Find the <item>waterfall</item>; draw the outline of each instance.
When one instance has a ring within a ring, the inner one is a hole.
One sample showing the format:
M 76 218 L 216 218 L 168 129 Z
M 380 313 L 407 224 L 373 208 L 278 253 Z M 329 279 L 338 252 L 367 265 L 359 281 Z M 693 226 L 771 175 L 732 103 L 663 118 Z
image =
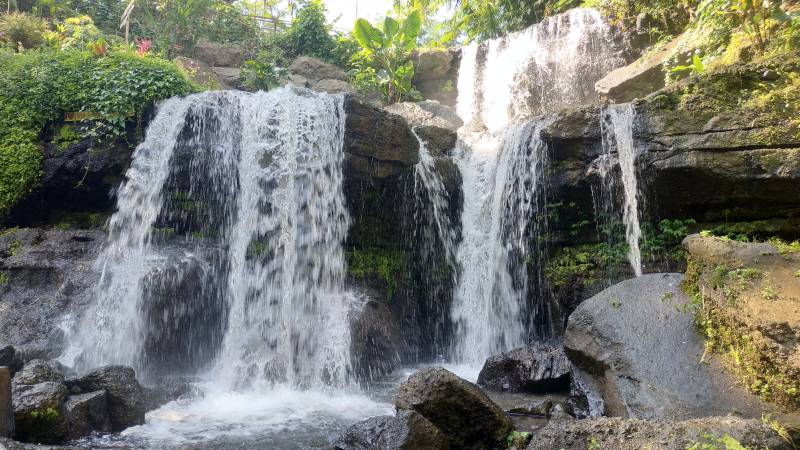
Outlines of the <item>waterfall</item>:
M 135 151 L 127 180 L 118 192 L 118 210 L 110 220 L 108 241 L 97 261 L 103 276 L 95 291 L 95 302 L 84 317 L 65 357 L 82 370 L 109 363 L 130 364 L 146 374 L 158 373 L 162 366 L 185 360 L 187 372 L 212 369 L 218 385 L 233 389 L 279 383 L 301 388 L 348 385 L 350 371 L 348 314 L 355 295 L 344 289 L 345 261 L 342 247 L 350 222 L 342 187 L 344 120 L 343 98 L 289 87 L 264 93 L 208 92 L 163 102 L 142 143 Z
M 596 10 L 574 9 L 515 34 L 463 48 L 459 74 L 457 111 L 465 124 L 459 131 L 459 141 L 455 156 L 463 177 L 464 203 L 461 220 L 463 237 L 457 252 L 460 273 L 451 315 L 457 331 L 454 360 L 471 365 L 481 364 L 488 355 L 526 344 L 529 336 L 548 338 L 558 333 L 561 325 L 558 308 L 540 289 L 530 293 L 529 278 L 531 271 L 540 277 L 544 250 L 542 242 L 545 227 L 547 147 L 540 137 L 547 120 L 536 117 L 565 108 L 598 102 L 593 84 L 624 61 L 614 53 L 611 32 Z
M 636 157 L 637 153 L 633 133 L 635 110 L 632 104 L 608 105 L 603 111 L 601 122 L 601 130 L 603 149 L 603 154 L 598 160 L 596 170 L 601 178 L 600 192 L 595 194 L 595 205 L 596 215 L 604 222 L 601 234 L 606 234 L 610 246 L 615 244 L 616 224 L 621 217 L 627 248 L 627 256 L 634 274 L 639 277 L 642 273 L 641 253 L 639 245 L 642 235 L 639 219 L 639 189 L 637 183 Z

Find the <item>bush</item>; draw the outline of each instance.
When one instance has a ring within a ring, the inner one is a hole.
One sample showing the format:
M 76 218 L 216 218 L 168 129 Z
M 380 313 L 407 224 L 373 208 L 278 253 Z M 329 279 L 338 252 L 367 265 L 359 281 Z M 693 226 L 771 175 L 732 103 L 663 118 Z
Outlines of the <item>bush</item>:
M 330 33 L 330 29 L 325 20 L 325 8 L 319 0 L 310 0 L 300 9 L 286 32 L 286 38 L 291 47 L 288 56 L 292 58 L 303 55 L 316 57 L 323 60 L 334 62 L 334 51 L 336 44 Z
M 17 49 L 21 47 L 25 49 L 31 49 L 40 46 L 45 43 L 45 35 L 48 30 L 48 25 L 45 20 L 35 16 L 24 13 L 13 13 L 0 16 L 0 39 L 6 47 L 13 49 Z
M 57 24 L 58 38 L 62 50 L 73 49 L 85 50 L 99 41 L 105 38 L 94 24 L 90 16 L 83 16 L 68 18 L 61 24 Z
M 127 120 L 138 120 L 146 107 L 155 101 L 192 92 L 194 87 L 173 63 L 155 57 L 141 57 L 130 51 L 113 51 L 106 57 L 96 58 L 91 52 L 74 50 L 58 51 L 48 49 L 26 52 L 22 54 L 0 52 L 0 165 L 0 216 L 4 213 L 35 186 L 41 163 L 41 153 L 37 145 L 38 138 L 48 123 L 59 123 L 66 112 L 85 112 L 96 118 L 94 127 L 86 131 L 87 135 L 111 138 L 123 134 Z
M 261 50 L 255 59 L 246 61 L 240 75 L 240 78 L 244 87 L 250 90 L 269 90 L 280 85 L 282 80 L 286 79 L 288 72 L 283 66 L 279 66 L 274 63 L 277 61 L 282 61 L 281 57 L 276 55 L 272 52 Z

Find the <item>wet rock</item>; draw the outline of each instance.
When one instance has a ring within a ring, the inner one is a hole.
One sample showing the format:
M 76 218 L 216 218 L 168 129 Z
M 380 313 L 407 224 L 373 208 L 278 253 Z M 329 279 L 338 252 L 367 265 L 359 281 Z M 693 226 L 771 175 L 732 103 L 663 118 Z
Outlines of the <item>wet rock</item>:
M 65 402 L 65 407 L 69 428 L 69 439 L 76 439 L 89 435 L 92 431 L 105 432 L 111 431 L 111 424 L 108 412 L 108 403 L 106 391 L 96 391 L 84 394 L 70 395 Z
M 194 46 L 194 58 L 204 62 L 209 66 L 228 67 L 241 67 L 246 59 L 246 52 L 241 46 L 234 44 L 213 42 L 202 40 Z
M 65 315 L 80 312 L 90 301 L 91 289 L 100 275 L 93 270 L 92 263 L 99 250 L 105 235 L 101 230 L 64 230 L 19 229 L 6 231 L 0 238 L 0 272 L 7 274 L 7 281 L 0 291 L 0 345 L 13 345 L 15 349 L 15 359 L 52 358 L 59 355 L 63 348 L 63 335 L 59 326 Z
M 456 133 L 443 128 L 431 126 L 419 126 L 414 129 L 419 138 L 425 145 L 432 155 L 439 156 L 446 154 L 450 154 L 455 147 L 457 141 L 457 137 Z
M 214 66 L 210 68 L 222 84 L 236 89 L 242 89 L 241 78 L 241 69 L 234 67 L 224 67 Z
M 426 368 L 415 373 L 401 385 L 396 398 L 397 410 L 412 410 L 421 414 L 444 433 L 453 449 L 472 448 L 505 448 L 507 435 L 513 430 L 511 419 L 476 386 L 462 379 L 442 368 Z
M 568 390 L 569 385 L 571 365 L 562 348 L 539 343 L 527 347 L 519 348 L 511 351 L 492 356 L 486 360 L 477 380 L 479 386 L 490 390 L 516 392 L 531 392 L 536 393 L 562 391 Z
M 406 122 L 400 117 L 373 106 L 367 105 L 357 100 L 354 96 L 348 95 L 345 100 L 346 121 L 345 148 L 347 155 L 345 167 L 345 176 L 367 179 L 375 178 L 383 179 L 402 174 L 406 168 L 419 162 L 419 143 Z
M 353 368 L 359 380 L 370 380 L 378 378 L 392 371 L 400 363 L 401 338 L 399 325 L 389 308 L 382 303 L 374 301 L 368 301 L 358 310 L 353 312 L 354 317 L 351 321 L 351 353 L 353 357 Z
M 5 437 L 9 437 L 14 435 L 14 412 L 12 399 L 11 373 L 9 367 L 0 366 L 0 438 Z
M 594 380 L 591 376 L 577 367 L 573 367 L 570 378 L 570 388 L 567 400 L 565 406 L 566 411 L 572 416 L 580 419 L 592 417 L 600 417 L 604 415 L 605 407 L 602 397 Z
M 346 430 L 331 446 L 331 450 L 445 450 L 449 448 L 447 439 L 442 432 L 423 416 L 413 411 L 398 411 L 396 416 L 379 416 L 357 423 Z
M 454 59 L 453 53 L 447 49 L 420 49 L 415 52 L 413 56 L 415 63 L 415 79 L 419 81 L 436 79 L 444 77 L 450 70 L 451 64 Z
M 565 408 L 562 404 L 555 404 L 549 412 L 549 417 L 553 420 L 570 420 L 574 418 Z
M 460 62 L 460 49 L 429 49 L 416 51 L 412 56 L 415 67 L 415 72 L 412 84 L 422 93 L 424 98 L 438 101 L 444 104 L 454 106 L 457 98 L 457 89 L 458 73 Z
M 46 382 L 32 385 L 14 385 L 12 394 L 13 398 L 16 439 L 27 442 L 33 442 L 51 444 L 62 443 L 68 436 L 68 425 L 64 402 L 67 395 L 67 389 L 62 383 L 52 382 Z
M 319 92 L 325 92 L 330 94 L 351 93 L 355 92 L 355 90 L 348 82 L 340 80 L 334 79 L 323 79 L 311 85 L 310 87 L 315 90 Z
M 563 420 L 551 421 L 544 427 L 533 432 L 532 439 L 526 450 L 549 450 L 553 449 L 584 450 L 588 448 L 630 450 L 638 450 L 646 448 L 681 450 L 688 448 L 726 448 L 722 438 L 727 435 L 737 440 L 747 448 L 791 449 L 791 445 L 784 441 L 772 430 L 758 420 L 748 420 L 732 417 L 710 417 L 706 418 L 678 422 L 607 418 L 580 420 Z
M 23 369 L 14 376 L 13 383 L 16 385 L 30 385 L 47 382 L 64 383 L 65 378 L 62 367 L 57 361 L 36 359 L 30 361 L 24 365 Z
M 143 386 L 144 400 L 145 411 L 149 411 L 154 410 L 172 401 L 177 400 L 182 398 L 193 397 L 200 395 L 200 393 L 195 386 L 188 382 L 180 379 L 165 380 L 155 386 Z
M 66 381 L 70 387 L 75 386 L 79 387 L 82 392 L 89 392 L 105 390 L 108 396 L 108 408 L 112 431 L 120 431 L 128 427 L 144 423 L 145 406 L 143 389 L 136 378 L 134 369 L 125 366 L 115 365 L 110 365 L 95 370 L 80 378 Z
M 583 302 L 570 316 L 564 338 L 564 348 L 571 362 L 591 376 L 604 400 L 606 415 L 648 419 L 664 419 L 679 420 L 697 417 L 726 414 L 733 410 L 752 417 L 761 416 L 758 400 L 731 386 L 736 384 L 720 366 L 701 362 L 705 347 L 702 338 L 695 330 L 692 316 L 680 312 L 689 299 L 679 288 L 682 278 L 681 274 L 650 274 L 622 282 Z

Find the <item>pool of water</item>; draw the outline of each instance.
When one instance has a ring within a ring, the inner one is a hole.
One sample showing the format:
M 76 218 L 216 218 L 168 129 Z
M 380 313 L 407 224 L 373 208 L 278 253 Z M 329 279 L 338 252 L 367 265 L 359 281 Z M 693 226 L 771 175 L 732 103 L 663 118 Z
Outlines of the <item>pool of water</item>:
M 347 426 L 369 417 L 394 414 L 394 397 L 401 383 L 422 366 L 399 369 L 382 379 L 363 388 L 355 388 L 349 391 L 301 391 L 281 386 L 253 392 L 218 392 L 212 383 L 197 383 L 197 397 L 174 401 L 147 413 L 146 424 L 129 428 L 119 434 L 90 436 L 73 444 L 83 448 L 146 449 L 254 449 L 285 450 L 326 448 Z M 461 377 L 475 382 L 480 369 L 468 366 L 443 365 Z

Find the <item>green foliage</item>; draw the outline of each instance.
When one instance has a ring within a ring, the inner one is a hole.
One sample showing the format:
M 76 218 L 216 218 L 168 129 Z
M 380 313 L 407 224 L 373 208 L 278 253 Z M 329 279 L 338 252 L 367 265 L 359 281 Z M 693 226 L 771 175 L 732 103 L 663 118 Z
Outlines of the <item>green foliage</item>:
M 57 33 L 60 46 L 62 50 L 71 49 L 85 50 L 100 40 L 104 38 L 102 34 L 94 24 L 90 16 L 84 16 L 68 18 L 62 24 L 57 24 Z
M 7 273 L 3 272 L 0 272 L 0 286 L 3 286 L 7 284 L 9 279 Z
M 191 92 L 194 88 L 174 64 L 154 57 L 140 57 L 130 51 L 113 51 L 107 57 L 95 58 L 91 52 L 72 50 L 61 51 L 41 50 L 16 54 L 0 52 L 0 216 L 35 187 L 39 177 L 42 155 L 36 142 L 47 123 L 60 122 L 66 112 L 84 111 L 93 113 L 98 119 L 88 134 L 113 137 L 123 134 L 126 121 L 137 119 L 147 106 L 158 100 Z
M 405 269 L 407 264 L 405 252 L 373 248 L 373 249 L 354 250 L 346 253 L 346 257 L 348 265 L 348 273 L 355 278 L 364 278 L 370 276 L 376 276 L 386 283 L 388 292 L 388 297 L 391 299 L 397 286 L 398 278 Z
M 557 288 L 575 284 L 590 286 L 600 280 L 609 268 L 626 264 L 627 245 L 623 243 L 612 245 L 605 243 L 596 243 L 594 244 L 583 244 L 573 247 L 565 247 L 559 250 L 547 263 L 544 270 L 545 276 L 552 285 Z
M 445 46 L 454 44 L 462 39 L 468 41 L 483 40 L 496 37 L 525 28 L 540 21 L 549 16 L 563 12 L 579 4 L 579 0 L 533 0 L 527 1 L 507 0 L 395 0 L 396 9 L 402 11 L 419 10 L 424 14 L 427 27 L 423 34 L 433 38 L 427 40 L 437 46 Z M 440 15 L 442 9 L 448 7 L 454 10 L 451 18 L 439 24 L 429 19 Z
M 45 43 L 45 35 L 48 29 L 48 24 L 44 19 L 25 13 L 16 12 L 14 13 L 0 15 L 0 41 L 5 47 L 16 50 L 20 48 L 25 49 L 30 49 L 41 46 Z
M 263 50 L 257 54 L 255 59 L 246 61 L 240 75 L 241 80 L 244 87 L 251 90 L 269 90 L 280 85 L 281 81 L 287 78 L 288 72 L 285 68 L 274 65 L 276 61 L 280 61 L 282 57 L 276 57 L 273 52 Z
M 787 255 L 791 253 L 800 252 L 800 241 L 787 242 L 781 239 L 776 237 L 772 237 L 767 241 L 771 244 L 778 250 L 781 255 Z
M 718 437 L 708 434 L 702 435 L 702 440 L 687 446 L 687 450 L 748 450 L 738 440 L 726 433 L 722 437 Z
M 362 49 L 362 55 L 358 62 L 367 61 L 374 72 L 386 100 L 390 103 L 398 102 L 411 95 L 413 90 L 412 81 L 414 69 L 411 59 L 411 53 L 416 46 L 416 39 L 419 34 L 421 25 L 421 16 L 418 10 L 413 11 L 401 22 L 387 16 L 384 20 L 380 30 L 363 18 L 357 20 L 354 27 L 353 36 Z M 372 71 L 368 71 L 368 76 L 372 76 Z
M 291 48 L 291 57 L 303 55 L 312 56 L 329 61 L 334 60 L 333 53 L 337 43 L 330 34 L 330 28 L 325 19 L 325 8 L 320 0 L 309 0 L 297 13 L 286 33 L 286 38 Z

